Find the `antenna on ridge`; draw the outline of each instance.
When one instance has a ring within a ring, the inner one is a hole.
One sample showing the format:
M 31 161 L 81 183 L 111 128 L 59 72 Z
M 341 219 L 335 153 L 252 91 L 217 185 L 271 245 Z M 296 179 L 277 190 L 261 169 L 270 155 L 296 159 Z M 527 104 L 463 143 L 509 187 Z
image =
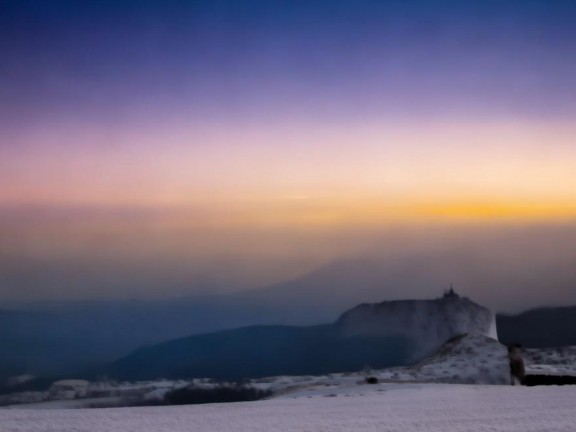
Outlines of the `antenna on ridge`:
M 456 297 L 458 296 L 455 291 L 453 287 L 453 286 L 452 282 L 449 289 L 444 291 L 444 297 Z

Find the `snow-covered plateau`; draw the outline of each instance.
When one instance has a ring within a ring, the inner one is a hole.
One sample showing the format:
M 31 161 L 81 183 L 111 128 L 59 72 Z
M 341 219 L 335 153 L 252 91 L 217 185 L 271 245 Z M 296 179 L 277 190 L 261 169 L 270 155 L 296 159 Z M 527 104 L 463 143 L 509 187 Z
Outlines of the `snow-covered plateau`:
M 440 384 L 393 384 L 336 385 L 313 389 L 304 389 L 272 399 L 253 402 L 167 407 L 38 410 L 34 409 L 0 409 L 0 429 L 4 432 L 106 432 L 114 431 L 131 432 L 225 432 L 234 431 L 267 432 L 302 431 L 359 432 L 366 431 L 447 432 L 506 431 L 537 432 L 548 431 L 553 432 L 574 431 L 576 390 L 575 386 L 525 387 Z

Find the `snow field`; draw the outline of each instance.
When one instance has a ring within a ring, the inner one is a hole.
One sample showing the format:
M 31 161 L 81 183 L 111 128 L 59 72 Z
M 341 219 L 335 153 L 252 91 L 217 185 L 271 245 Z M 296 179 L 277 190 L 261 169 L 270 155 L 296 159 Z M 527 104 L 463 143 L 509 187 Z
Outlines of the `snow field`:
M 394 431 L 419 432 L 475 432 L 479 431 L 524 432 L 571 432 L 575 430 L 576 416 L 575 404 L 576 386 L 526 387 L 436 384 L 378 384 L 374 385 L 326 386 L 320 389 L 305 389 L 273 399 L 255 402 L 169 407 L 58 410 L 10 409 L 0 410 L 0 431 L 5 432 L 105 432 L 115 431 L 130 432 L 228 432 L 232 431 L 261 432 L 329 432 L 390 432 Z

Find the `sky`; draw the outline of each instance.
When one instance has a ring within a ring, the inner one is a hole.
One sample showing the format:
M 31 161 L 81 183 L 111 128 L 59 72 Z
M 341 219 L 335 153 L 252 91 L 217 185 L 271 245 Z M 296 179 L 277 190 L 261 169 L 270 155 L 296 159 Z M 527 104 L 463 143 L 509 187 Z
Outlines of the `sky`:
M 554 270 L 563 283 L 550 282 L 551 266 L 574 259 L 576 224 L 576 56 L 576 4 L 567 0 L 432 1 L 418 0 L 248 0 L 84 1 L 0 0 L 0 300 L 131 298 L 218 293 L 253 288 L 289 279 L 344 257 L 435 254 L 438 248 L 465 248 L 472 257 L 488 226 L 503 234 L 493 248 L 506 256 L 497 264 L 515 270 L 502 283 L 491 259 L 473 263 L 485 274 L 461 278 L 471 297 L 480 284 L 504 286 L 487 297 L 497 307 L 519 293 L 529 274 L 534 286 L 530 304 L 576 303 L 576 271 L 567 264 Z M 520 237 L 530 244 L 553 243 L 546 254 L 527 254 Z M 438 293 L 439 286 L 422 287 L 421 295 Z M 440 279 L 451 280 L 450 270 L 438 269 Z

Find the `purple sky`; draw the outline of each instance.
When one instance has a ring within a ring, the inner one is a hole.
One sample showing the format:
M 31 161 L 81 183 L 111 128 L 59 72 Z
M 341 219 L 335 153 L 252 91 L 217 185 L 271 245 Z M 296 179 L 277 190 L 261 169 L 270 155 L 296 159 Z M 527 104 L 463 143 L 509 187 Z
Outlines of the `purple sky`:
M 340 257 L 373 253 L 366 236 L 353 233 L 401 229 L 411 239 L 439 224 L 465 225 L 472 246 L 477 225 L 546 226 L 561 224 L 570 240 L 576 213 L 576 126 L 572 125 L 576 109 L 576 5 L 570 1 L 519 0 L 505 1 L 279 1 L 70 1 L 0 0 L 0 237 L 0 269 L 6 270 L 0 282 L 0 298 L 44 299 L 149 296 L 168 290 L 172 295 L 242 289 L 283 280 Z M 517 260 L 511 253 L 507 260 L 518 274 L 537 268 L 548 274 L 550 261 Z M 573 249 L 568 239 L 554 253 L 563 258 Z M 566 269 L 561 285 L 568 287 L 574 274 Z M 553 299 L 571 301 L 567 287 Z M 547 302 L 543 280 L 541 295 L 532 302 Z M 478 286 L 477 276 L 462 283 Z

